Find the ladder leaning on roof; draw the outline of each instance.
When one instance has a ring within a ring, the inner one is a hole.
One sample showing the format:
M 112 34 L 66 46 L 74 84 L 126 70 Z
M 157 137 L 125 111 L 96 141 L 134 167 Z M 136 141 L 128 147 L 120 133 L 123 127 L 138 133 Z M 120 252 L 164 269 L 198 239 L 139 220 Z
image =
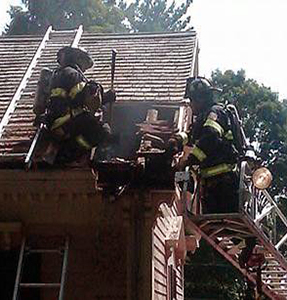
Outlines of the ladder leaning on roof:
M 8 123 L 11 115 L 14 111 L 16 107 L 16 104 L 19 100 L 28 82 L 28 81 L 32 74 L 34 69 L 35 68 L 39 58 L 40 58 L 42 51 L 45 47 L 47 41 L 49 40 L 50 34 L 52 31 L 52 26 L 50 26 L 47 30 L 35 54 L 19 85 L 7 109 L 1 121 L 0 126 L 0 137 L 1 139 L 4 131 L 4 128 Z
M 43 123 L 41 123 L 38 129 L 30 147 L 27 155 L 25 159 L 25 164 L 28 170 L 31 167 L 35 153 L 37 146 L 45 129 L 45 124 Z M 76 32 L 77 32 L 74 39 L 71 44 L 71 47 L 77 47 L 78 45 L 83 32 L 83 27 L 84 26 L 80 25 Z

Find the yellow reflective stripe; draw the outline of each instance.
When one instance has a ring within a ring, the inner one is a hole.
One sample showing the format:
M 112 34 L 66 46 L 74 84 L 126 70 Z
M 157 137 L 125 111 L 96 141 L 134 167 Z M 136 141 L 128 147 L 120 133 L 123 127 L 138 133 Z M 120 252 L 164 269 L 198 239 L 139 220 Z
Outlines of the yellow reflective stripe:
M 74 108 L 76 109 L 72 109 L 71 112 L 69 112 L 63 116 L 56 119 L 54 121 L 51 127 L 51 130 L 54 130 L 61 126 L 69 120 L 70 120 L 71 117 L 75 117 L 84 112 L 83 108 Z
M 51 97 L 59 97 L 66 98 L 67 96 L 67 91 L 65 89 L 61 88 L 55 88 L 51 90 L 50 98 Z
M 183 146 L 187 144 L 188 142 L 188 137 L 187 133 L 183 132 L 179 132 L 181 133 L 176 134 L 181 137 Z
M 201 163 L 205 158 L 206 160 L 207 155 L 199 148 L 200 147 L 194 146 L 191 151 L 192 156 L 193 154 Z
M 226 139 L 232 141 L 234 138 L 231 130 L 228 130 L 226 134 L 224 136 Z
M 224 164 L 219 164 L 219 165 L 208 168 L 202 169 L 201 172 L 202 177 L 206 178 L 215 176 L 220 174 L 225 173 L 232 171 L 235 171 L 236 167 L 237 166 L 233 164 L 229 164 L 223 163 Z
M 74 99 L 78 93 L 82 91 L 84 88 L 86 84 L 85 82 L 80 82 L 73 87 L 71 89 L 69 93 L 70 98 Z
M 82 135 L 80 135 L 76 137 L 76 141 L 82 146 L 88 150 L 90 150 L 92 148 L 90 144 L 86 141 Z
M 221 125 L 217 122 L 209 118 L 207 118 L 207 119 L 203 126 L 206 127 L 208 126 L 213 128 L 219 132 L 219 133 L 221 137 L 224 133 L 224 130 Z
M 54 121 L 51 127 L 51 130 L 54 130 L 61 126 L 68 121 L 71 117 L 70 113 L 67 113 L 67 114 L 63 116 L 58 118 L 55 120 Z

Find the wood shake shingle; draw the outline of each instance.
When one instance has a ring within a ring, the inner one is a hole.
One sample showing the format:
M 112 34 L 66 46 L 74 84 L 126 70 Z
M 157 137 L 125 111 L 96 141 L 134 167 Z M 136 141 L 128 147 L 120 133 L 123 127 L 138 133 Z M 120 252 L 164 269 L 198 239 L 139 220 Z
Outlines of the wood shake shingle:
M 102 84 L 106 91 L 110 85 L 110 77 L 111 49 L 117 49 L 117 55 L 114 87 L 117 93 L 117 99 L 118 103 L 143 102 L 180 102 L 183 98 L 186 79 L 191 74 L 193 66 L 196 41 L 196 35 L 194 31 L 189 32 L 148 34 L 109 34 L 83 33 L 80 38 L 78 46 L 83 47 L 89 52 L 94 61 L 94 66 L 86 72 L 86 76 Z M 33 125 L 34 115 L 32 110 L 36 87 L 40 71 L 44 67 L 56 68 L 56 53 L 61 47 L 72 44 L 78 30 L 64 31 L 56 31 L 52 30 L 49 34 L 48 38 L 43 44 L 36 62 L 27 78 L 20 95 L 7 113 L 7 109 L 43 38 L 35 36 L 15 37 L 0 37 L 0 121 L 6 113 L 4 122 L 0 123 L 0 159 L 16 153 L 25 155 L 33 138 L 36 129 Z

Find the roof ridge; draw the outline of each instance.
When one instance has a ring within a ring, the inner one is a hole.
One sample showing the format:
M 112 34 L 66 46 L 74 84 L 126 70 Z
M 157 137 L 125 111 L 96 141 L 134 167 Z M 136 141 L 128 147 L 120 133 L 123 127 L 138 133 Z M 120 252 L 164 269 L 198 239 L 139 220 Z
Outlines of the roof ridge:
M 118 38 L 129 37 L 127 38 L 147 37 L 179 37 L 192 36 L 192 37 L 196 36 L 196 31 L 194 30 L 189 30 L 191 31 L 187 31 L 167 32 L 146 32 L 126 33 L 100 33 L 84 31 L 83 36 L 84 37 L 87 35 L 91 35 L 95 37 L 108 38 L 114 38 L 114 37 Z
M 196 31 L 194 30 L 188 30 L 190 31 L 186 31 L 164 32 L 141 32 L 129 33 L 131 32 L 125 33 L 126 32 L 118 33 L 104 33 L 94 32 L 84 31 L 83 33 L 83 37 L 90 35 L 96 38 L 97 37 L 109 39 L 110 38 L 121 38 L 126 37 L 124 38 L 151 37 L 184 37 L 189 36 L 193 37 L 197 35 Z M 16 39 L 18 40 L 22 38 L 24 39 L 31 38 L 38 38 L 40 39 L 44 36 L 40 35 L 10 35 L 6 36 L 1 36 L 0 39 L 9 39 L 13 40 Z M 66 30 L 54 30 L 53 28 L 52 34 L 70 33 L 74 33 L 76 29 Z

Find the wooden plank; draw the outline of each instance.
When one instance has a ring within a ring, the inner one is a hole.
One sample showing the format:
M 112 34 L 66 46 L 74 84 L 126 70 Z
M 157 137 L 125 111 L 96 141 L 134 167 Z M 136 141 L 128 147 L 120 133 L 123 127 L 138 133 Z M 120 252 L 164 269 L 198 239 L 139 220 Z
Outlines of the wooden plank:
M 167 295 L 167 287 L 162 285 L 163 284 L 159 284 L 156 280 L 154 283 L 154 287 L 155 293 L 162 295 Z
M 166 237 L 166 233 L 165 235 L 162 230 L 161 231 L 160 226 L 155 226 L 154 230 L 153 228 L 154 234 L 156 234 L 158 238 L 164 241 Z
M 165 233 L 165 235 L 168 229 L 170 227 L 168 226 L 169 224 L 165 222 L 165 218 L 161 217 L 158 217 L 157 219 L 158 225 L 161 231 Z
M 155 273 L 157 273 L 162 274 L 160 275 L 166 278 L 166 265 L 164 261 L 162 259 L 155 256 L 153 260 L 154 264 L 154 269 Z
M 166 298 L 167 300 L 166 295 L 162 295 L 158 293 L 154 293 L 153 297 L 154 295 L 154 300 L 166 300 Z
M 155 256 L 158 256 L 158 257 L 161 256 L 161 259 L 165 259 L 165 255 L 166 256 L 164 245 L 163 247 L 162 244 L 158 242 L 155 242 L 154 244 L 154 248 L 158 253 L 158 255 L 156 255 L 156 251 L 155 254 Z
M 166 288 L 167 287 L 167 283 L 166 278 L 162 276 L 158 273 L 157 273 L 154 280 L 155 280 L 155 283 L 157 283 L 162 286 Z
M 156 240 L 155 244 L 157 245 L 161 245 L 163 248 L 164 250 L 165 246 L 165 239 L 164 237 L 160 237 L 159 234 L 158 236 L 156 232 L 154 232 L 154 240 Z

